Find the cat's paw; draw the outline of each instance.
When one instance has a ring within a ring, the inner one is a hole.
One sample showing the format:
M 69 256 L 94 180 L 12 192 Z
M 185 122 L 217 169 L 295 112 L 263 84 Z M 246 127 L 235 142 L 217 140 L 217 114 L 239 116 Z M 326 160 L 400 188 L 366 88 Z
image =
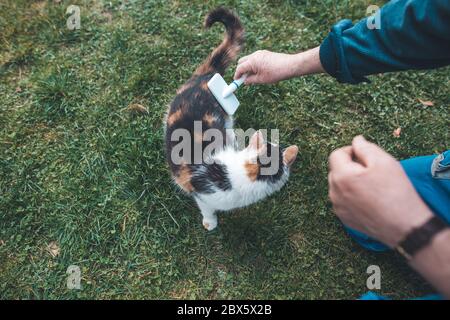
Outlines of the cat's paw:
M 206 230 L 211 231 L 215 229 L 217 227 L 218 223 L 217 218 L 215 219 L 203 219 L 203 225 Z

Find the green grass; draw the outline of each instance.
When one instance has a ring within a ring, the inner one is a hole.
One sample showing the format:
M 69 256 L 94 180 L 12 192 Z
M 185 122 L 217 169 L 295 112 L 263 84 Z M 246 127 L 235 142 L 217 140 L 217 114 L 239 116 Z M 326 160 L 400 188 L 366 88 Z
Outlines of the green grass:
M 206 32 L 201 26 L 205 14 L 220 2 L 128 0 L 123 7 L 120 1 L 80 0 L 56 4 L 52 1 L 6 0 L 0 6 L 0 298 L 61 299 L 86 298 L 281 298 L 295 299 L 356 298 L 366 291 L 367 266 L 378 264 L 382 272 L 382 293 L 399 298 L 429 293 L 433 291 L 393 253 L 375 254 L 362 250 L 348 238 L 333 213 L 327 197 L 327 157 L 332 150 L 349 143 L 353 136 L 361 133 L 399 158 L 435 153 L 449 147 L 448 115 L 450 82 L 449 69 L 412 72 L 371 77 L 372 83 L 356 86 L 342 85 L 326 75 L 306 77 L 274 85 L 243 88 L 239 94 L 241 105 L 236 121 L 239 128 L 279 128 L 282 144 L 295 143 L 300 147 L 300 155 L 289 183 L 281 192 L 251 207 L 220 216 L 219 229 L 208 234 L 202 227 L 200 216 L 192 200 L 181 193 L 171 183 L 164 157 L 162 119 L 167 106 L 177 89 L 221 39 L 223 28 L 218 26 Z M 244 54 L 262 48 L 292 53 L 321 43 L 333 23 L 342 18 L 359 19 L 372 1 L 266 1 L 221 1 L 238 11 L 246 28 L 247 44 Z M 81 6 L 81 31 L 67 31 L 65 10 L 70 3 Z M 66 269 L 73 264 L 81 266 L 83 290 L 67 290 Z M 133 103 L 143 104 L 150 112 L 146 115 L 132 114 L 125 108 Z M 46 249 L 53 240 L 60 246 L 60 254 L 53 258 Z M 422 107 L 417 98 L 434 101 L 433 107 Z M 393 138 L 392 130 L 402 127 L 401 138 Z

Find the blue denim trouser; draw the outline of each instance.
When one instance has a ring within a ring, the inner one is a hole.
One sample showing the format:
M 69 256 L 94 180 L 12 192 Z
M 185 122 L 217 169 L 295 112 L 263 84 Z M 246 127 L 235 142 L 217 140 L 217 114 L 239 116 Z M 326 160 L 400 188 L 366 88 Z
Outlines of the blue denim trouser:
M 450 150 L 448 150 L 439 155 L 423 156 L 413 158 L 401 161 L 402 166 L 416 190 L 431 210 L 450 225 Z M 386 245 L 356 230 L 346 227 L 348 234 L 363 247 L 369 250 L 381 252 L 389 249 Z M 372 292 L 360 298 L 366 299 L 383 298 L 375 295 Z

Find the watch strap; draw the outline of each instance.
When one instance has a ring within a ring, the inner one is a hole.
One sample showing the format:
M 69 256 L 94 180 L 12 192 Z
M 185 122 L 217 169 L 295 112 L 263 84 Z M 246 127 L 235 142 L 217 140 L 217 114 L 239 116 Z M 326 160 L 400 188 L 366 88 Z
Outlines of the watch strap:
M 399 244 L 396 248 L 398 252 L 409 260 L 420 250 L 429 244 L 434 236 L 441 231 L 449 227 L 442 219 L 435 215 L 421 226 L 413 229 Z

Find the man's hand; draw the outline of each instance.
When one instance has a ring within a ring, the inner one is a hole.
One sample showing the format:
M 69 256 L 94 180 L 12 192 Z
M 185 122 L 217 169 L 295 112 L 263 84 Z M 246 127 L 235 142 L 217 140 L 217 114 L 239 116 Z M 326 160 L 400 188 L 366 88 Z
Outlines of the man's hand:
M 361 136 L 353 138 L 352 145 L 335 150 L 330 156 L 329 161 L 330 171 L 328 176 L 329 182 L 329 194 L 335 212 L 345 225 L 365 233 L 392 247 L 396 246 L 412 228 L 422 225 L 431 217 L 432 213 L 417 193 L 406 175 L 399 162 L 375 144 L 369 142 Z
M 296 54 L 288 54 L 271 52 L 266 50 L 259 50 L 247 56 L 242 57 L 239 62 L 233 79 L 238 79 L 245 74 L 249 74 L 244 84 L 265 84 L 272 83 L 298 76 L 314 73 L 323 72 L 319 56 L 319 47 L 307 51 Z

